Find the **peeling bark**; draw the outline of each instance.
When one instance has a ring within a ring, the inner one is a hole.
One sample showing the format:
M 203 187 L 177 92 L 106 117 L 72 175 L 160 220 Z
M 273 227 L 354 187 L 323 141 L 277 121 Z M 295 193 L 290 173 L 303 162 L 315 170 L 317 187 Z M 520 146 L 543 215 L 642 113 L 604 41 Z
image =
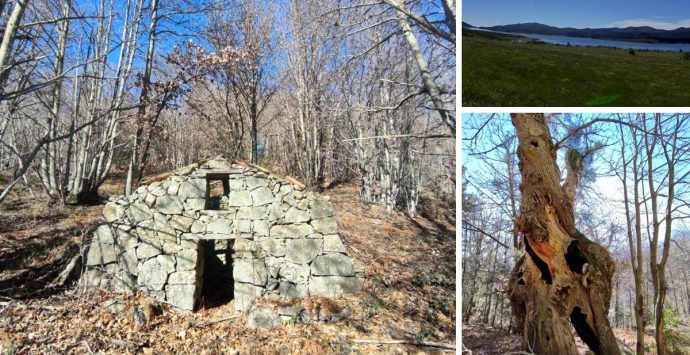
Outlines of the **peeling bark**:
M 543 114 L 513 114 L 511 118 L 519 139 L 518 155 L 521 177 L 521 213 L 515 220 L 517 230 L 523 234 L 527 253 L 519 260 L 512 272 L 510 283 L 511 306 L 523 333 L 523 346 L 526 350 L 540 354 L 569 354 L 578 353 L 572 333 L 573 328 L 595 354 L 620 354 L 607 317 L 611 294 L 611 282 L 614 271 L 613 261 L 606 249 L 588 239 L 576 229 L 573 210 L 573 202 L 567 186 L 560 186 L 560 171 L 556 163 L 556 152 Z

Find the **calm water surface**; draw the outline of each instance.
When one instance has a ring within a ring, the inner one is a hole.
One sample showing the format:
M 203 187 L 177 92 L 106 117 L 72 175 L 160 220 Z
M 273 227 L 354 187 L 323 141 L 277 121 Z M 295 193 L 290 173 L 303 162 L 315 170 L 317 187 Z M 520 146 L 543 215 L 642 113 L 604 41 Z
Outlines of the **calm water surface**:
M 490 32 L 494 32 L 518 35 L 521 35 L 530 38 L 538 39 L 545 42 L 554 44 L 565 45 L 569 43 L 574 46 L 588 46 L 599 47 L 597 46 L 642 50 L 647 50 L 670 51 L 677 52 L 681 50 L 684 52 L 690 52 L 690 44 L 681 43 L 677 44 L 628 42 L 622 41 L 608 40 L 574 37 L 519 33 L 513 33 L 493 31 L 487 31 Z

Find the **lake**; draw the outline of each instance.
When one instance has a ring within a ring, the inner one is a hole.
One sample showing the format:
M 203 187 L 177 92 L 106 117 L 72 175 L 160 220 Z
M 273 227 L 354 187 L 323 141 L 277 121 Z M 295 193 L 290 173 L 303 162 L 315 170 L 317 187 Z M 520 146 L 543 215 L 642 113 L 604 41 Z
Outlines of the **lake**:
M 483 30 L 483 31 L 500 33 L 518 35 L 540 40 L 547 43 L 562 45 L 567 45 L 569 42 L 571 46 L 610 47 L 640 50 L 647 50 L 668 51 L 677 52 L 681 50 L 684 52 L 690 52 L 690 44 L 681 43 L 677 44 L 659 43 L 651 43 L 631 42 L 575 37 L 523 33 L 505 32 Z

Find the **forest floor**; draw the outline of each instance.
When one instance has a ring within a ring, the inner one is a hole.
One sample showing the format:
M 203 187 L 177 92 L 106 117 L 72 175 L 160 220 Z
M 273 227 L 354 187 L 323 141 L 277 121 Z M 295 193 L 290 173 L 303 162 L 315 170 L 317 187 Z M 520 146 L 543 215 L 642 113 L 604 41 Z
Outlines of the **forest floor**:
M 84 207 L 49 207 L 46 201 L 22 199 L 7 200 L 0 208 L 0 353 L 146 353 L 272 353 L 279 354 L 302 353 L 314 354 L 331 353 L 430 353 L 446 351 L 438 348 L 404 344 L 358 344 L 357 339 L 395 340 L 436 342 L 455 345 L 456 264 L 455 207 L 428 200 L 420 208 L 421 216 L 413 219 L 396 212 L 389 216 L 382 206 L 359 204 L 357 186 L 339 185 L 323 193 L 330 196 L 336 212 L 340 234 L 351 256 L 365 268 L 366 280 L 359 293 L 333 299 L 338 305 L 352 308 L 351 317 L 336 323 L 308 325 L 288 324 L 272 329 L 248 329 L 243 315 L 235 314 L 233 302 L 212 308 L 202 308 L 193 313 L 179 310 L 140 293 L 121 295 L 76 286 L 64 287 L 51 286 L 52 281 L 71 258 L 88 242 L 100 216 L 103 205 Z M 138 306 L 147 309 L 145 325 L 135 324 L 134 311 Z M 107 184 L 100 192 L 106 196 L 121 190 L 121 185 Z
M 497 328 L 483 323 L 476 322 L 462 325 L 462 344 L 463 354 L 468 355 L 483 355 L 504 354 L 521 351 L 521 335 L 509 333 L 506 329 Z M 613 328 L 613 331 L 618 342 L 619 347 L 623 354 L 635 354 L 636 332 L 634 329 Z M 655 355 L 653 329 L 647 329 L 645 336 L 645 347 L 647 350 L 645 354 Z M 575 338 L 578 348 L 580 354 L 587 354 L 588 347 L 582 342 L 578 336 L 574 333 Z M 683 354 L 689 349 L 683 348 L 686 350 L 680 350 L 679 354 Z M 690 330 L 684 328 L 684 332 Z

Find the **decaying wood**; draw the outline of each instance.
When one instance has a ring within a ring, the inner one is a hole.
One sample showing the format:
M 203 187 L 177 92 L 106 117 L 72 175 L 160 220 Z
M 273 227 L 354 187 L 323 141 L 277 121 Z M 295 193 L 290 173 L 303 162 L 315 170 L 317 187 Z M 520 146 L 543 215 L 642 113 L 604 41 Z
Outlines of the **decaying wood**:
M 606 249 L 590 240 L 576 229 L 572 201 L 564 190 L 571 187 L 560 185 L 560 171 L 556 163 L 556 157 L 552 139 L 543 114 L 512 114 L 512 122 L 516 129 L 519 142 L 518 153 L 520 172 L 522 176 L 520 214 L 514 223 L 524 238 L 526 254 L 517 262 L 510 278 L 511 306 L 523 333 L 523 350 L 541 354 L 568 354 L 578 352 L 572 332 L 572 327 L 595 354 L 620 354 L 619 349 L 607 317 L 611 295 L 611 281 L 614 270 L 613 261 Z
M 420 346 L 433 347 L 452 350 L 456 350 L 456 346 L 454 344 L 450 344 L 437 342 L 428 342 L 412 340 L 390 340 L 368 339 L 353 339 L 352 341 L 353 343 L 372 344 L 403 344 Z

